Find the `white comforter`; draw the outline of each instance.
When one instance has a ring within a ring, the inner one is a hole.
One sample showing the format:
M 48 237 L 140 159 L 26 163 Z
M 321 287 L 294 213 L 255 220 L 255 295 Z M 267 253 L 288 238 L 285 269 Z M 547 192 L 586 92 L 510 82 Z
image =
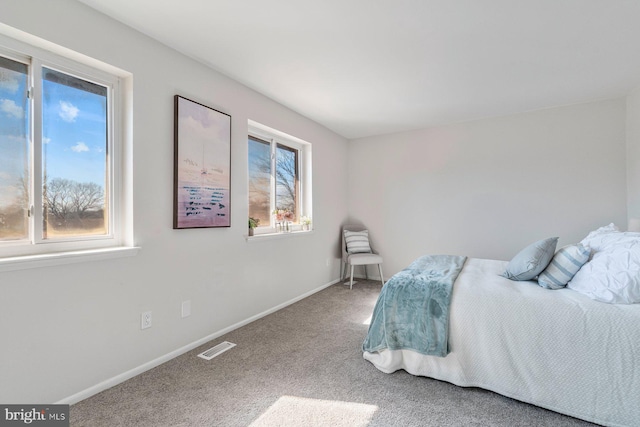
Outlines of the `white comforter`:
M 378 353 L 364 353 L 364 357 L 382 371 L 388 373 L 403 369 L 412 374 L 431 377 L 461 386 L 475 386 L 494 391 L 503 395 L 582 419 L 610 426 L 640 426 L 640 304 L 618 305 L 594 301 L 570 289 L 552 290 L 543 289 L 534 282 L 515 282 L 499 276 L 508 263 L 504 261 L 468 259 L 453 288 L 450 316 L 449 342 L 451 352 L 444 358 L 422 355 L 409 350 L 385 351 Z

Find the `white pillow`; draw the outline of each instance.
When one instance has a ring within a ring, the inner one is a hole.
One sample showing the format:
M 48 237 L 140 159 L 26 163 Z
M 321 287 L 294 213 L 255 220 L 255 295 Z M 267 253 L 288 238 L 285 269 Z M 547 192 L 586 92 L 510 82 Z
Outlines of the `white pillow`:
M 590 260 L 596 252 L 601 251 L 606 244 L 608 238 L 607 236 L 612 233 L 618 233 L 620 229 L 611 222 L 609 225 L 601 227 L 591 232 L 580 242 L 583 246 L 591 248 L 591 253 Z
M 584 265 L 568 283 L 567 287 L 601 302 L 627 304 L 640 303 L 640 233 L 628 232 L 622 232 L 610 230 L 598 233 L 592 232 L 581 243 L 588 243 L 592 250 L 592 259 Z
M 542 287 L 549 289 L 559 289 L 565 287 L 567 284 L 588 260 L 591 252 L 589 248 L 579 244 L 565 246 L 557 251 L 550 263 L 542 273 L 538 277 L 538 284 Z
M 372 251 L 369 243 L 368 230 L 358 231 L 359 232 L 344 230 L 344 236 L 347 248 L 347 252 L 350 254 L 359 253 L 371 253 Z

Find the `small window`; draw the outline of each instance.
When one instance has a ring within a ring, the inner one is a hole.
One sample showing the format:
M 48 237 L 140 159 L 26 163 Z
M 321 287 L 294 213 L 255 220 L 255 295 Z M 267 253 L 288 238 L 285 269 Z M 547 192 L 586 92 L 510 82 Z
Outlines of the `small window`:
M 249 126 L 248 147 L 249 194 L 249 217 L 258 220 L 257 234 L 290 231 L 307 230 L 310 223 L 311 213 L 311 187 L 310 183 L 311 151 L 311 144 L 269 128 L 255 124 Z
M 120 94 L 120 80 L 116 75 L 16 42 L 10 46 L 19 46 L 23 51 L 0 49 L 0 258 L 44 253 L 118 246 L 122 244 L 123 238 L 119 228 L 122 205 L 118 189 L 122 179 L 114 171 L 120 171 L 122 144 L 119 126 L 116 120 Z

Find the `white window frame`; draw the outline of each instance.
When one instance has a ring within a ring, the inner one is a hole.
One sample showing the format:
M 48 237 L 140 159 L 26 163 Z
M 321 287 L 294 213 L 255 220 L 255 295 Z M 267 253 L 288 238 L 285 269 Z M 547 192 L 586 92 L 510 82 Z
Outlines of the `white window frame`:
M 79 262 L 87 258 L 98 259 L 135 255 L 138 248 L 133 247 L 133 234 L 131 200 L 131 169 L 130 165 L 131 145 L 130 120 L 131 74 L 117 68 L 21 32 L 0 27 L 0 55 L 27 64 L 29 68 L 29 81 L 31 88 L 30 105 L 30 211 L 28 239 L 12 241 L 0 241 L 0 271 Z M 107 117 L 108 121 L 107 164 L 108 193 L 104 199 L 108 207 L 108 231 L 106 235 L 48 239 L 42 239 L 43 204 L 42 199 L 42 121 L 41 116 L 42 66 L 107 87 Z
M 299 191 L 297 204 L 299 208 L 298 218 L 307 217 L 312 218 L 312 207 L 311 156 L 312 152 L 310 143 L 303 140 L 254 121 L 248 120 L 248 136 L 256 138 L 262 141 L 270 143 L 272 168 L 271 177 L 270 206 L 270 213 L 275 209 L 275 179 L 276 155 L 277 145 L 281 145 L 294 149 L 298 152 L 298 166 Z M 270 221 L 269 225 L 263 225 L 259 226 L 254 229 L 254 236 L 258 236 L 280 234 L 276 228 L 274 217 L 270 214 Z M 306 232 L 312 230 L 313 222 L 308 230 L 303 230 L 302 224 L 297 223 L 292 226 L 292 231 L 297 232 Z

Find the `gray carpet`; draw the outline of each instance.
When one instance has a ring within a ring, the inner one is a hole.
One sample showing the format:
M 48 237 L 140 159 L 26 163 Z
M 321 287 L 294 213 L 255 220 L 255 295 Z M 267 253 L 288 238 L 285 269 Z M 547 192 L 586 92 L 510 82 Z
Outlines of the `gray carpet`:
M 361 345 L 367 330 L 366 319 L 370 316 L 381 286 L 379 282 L 361 280 L 352 290 L 341 284 L 332 286 L 295 304 L 225 335 L 211 342 L 71 407 L 71 426 L 78 426 L 315 426 L 348 427 L 365 426 L 587 426 L 592 424 L 526 404 L 481 389 L 460 387 L 428 378 L 412 376 L 403 371 L 384 375 L 361 357 Z M 237 343 L 236 347 L 209 361 L 196 357 L 199 353 L 225 340 Z

